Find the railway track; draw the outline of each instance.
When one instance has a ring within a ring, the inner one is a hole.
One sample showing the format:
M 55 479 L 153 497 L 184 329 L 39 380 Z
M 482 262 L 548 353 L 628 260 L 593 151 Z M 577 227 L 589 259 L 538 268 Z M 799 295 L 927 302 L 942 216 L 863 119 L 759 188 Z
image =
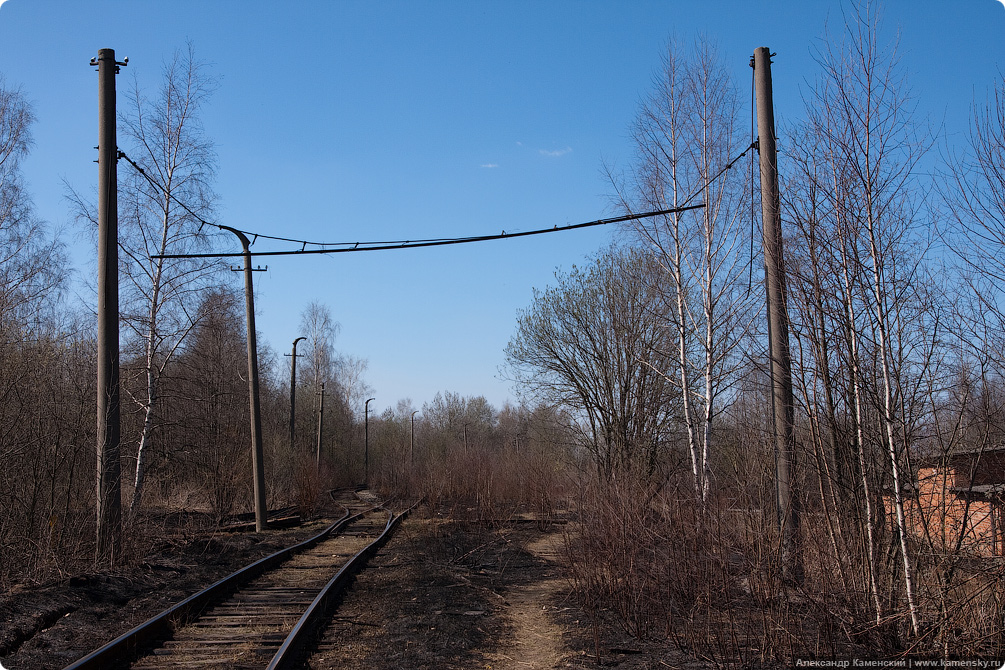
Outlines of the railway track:
M 335 601 L 353 576 L 380 547 L 407 512 L 396 515 L 380 506 L 357 506 L 314 538 L 259 561 L 191 597 L 71 665 L 65 670 L 94 670 L 112 668 L 132 668 L 136 670 L 225 668 L 278 670 L 293 667 L 310 649 L 318 629 L 326 623 Z

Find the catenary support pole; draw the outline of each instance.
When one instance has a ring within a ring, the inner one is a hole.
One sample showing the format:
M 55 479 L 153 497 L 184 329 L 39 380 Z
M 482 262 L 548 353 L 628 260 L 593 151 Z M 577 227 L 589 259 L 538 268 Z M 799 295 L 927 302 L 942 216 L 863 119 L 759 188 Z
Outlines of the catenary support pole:
M 376 398 L 370 398 L 365 401 L 365 443 L 364 466 L 364 483 L 367 487 L 369 484 L 369 442 L 368 419 L 368 403 Z
M 123 63 L 116 63 L 114 49 L 99 49 L 97 58 L 90 61 L 98 67 L 99 91 L 99 124 L 98 163 L 99 169 L 98 228 L 97 421 L 97 501 L 96 562 L 114 566 L 120 553 L 122 532 L 121 520 L 120 405 L 119 358 L 118 236 L 117 231 L 117 168 L 118 150 L 116 136 L 116 98 L 115 77 Z
M 750 63 L 754 69 L 760 167 L 765 282 L 767 297 L 768 331 L 776 464 L 777 507 L 780 527 L 783 573 L 786 578 L 799 583 L 802 577 L 801 554 L 799 550 L 799 511 L 798 498 L 794 490 L 795 458 L 793 431 L 793 398 L 786 298 L 784 258 L 777 170 L 777 159 L 771 76 L 771 56 L 768 47 L 758 47 Z
M 262 437 L 257 350 L 257 339 L 254 310 L 253 272 L 249 238 L 240 231 L 220 224 L 219 228 L 235 234 L 241 242 L 243 248 L 246 309 L 247 350 L 252 442 L 255 516 L 256 516 L 256 532 L 263 532 L 267 527 L 266 492 L 264 478 L 264 451 Z
M 414 463 L 415 459 L 414 456 L 414 417 L 418 410 L 416 410 L 411 413 L 410 448 L 409 456 L 410 460 L 410 467 L 414 468 Z
M 319 406 L 317 431 L 316 464 L 318 470 L 318 474 L 320 477 L 320 464 L 322 445 L 324 409 L 325 387 L 325 383 L 322 381 L 319 393 Z
M 295 445 L 295 412 L 296 376 L 297 345 L 299 341 L 306 339 L 303 335 L 295 339 L 292 344 L 291 363 L 290 402 L 290 418 L 289 425 L 290 447 L 290 454 L 296 454 Z

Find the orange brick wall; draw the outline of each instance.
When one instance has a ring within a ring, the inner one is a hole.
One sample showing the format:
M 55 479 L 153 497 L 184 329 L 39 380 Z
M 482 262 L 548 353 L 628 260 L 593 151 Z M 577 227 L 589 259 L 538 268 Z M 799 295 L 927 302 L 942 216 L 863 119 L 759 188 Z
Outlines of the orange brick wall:
M 956 477 L 941 468 L 929 467 L 919 469 L 917 500 L 910 496 L 904 498 L 905 522 L 909 532 L 920 538 L 931 538 L 935 551 L 953 551 L 962 530 L 964 534 L 960 550 L 987 556 L 1003 555 L 1003 545 L 1000 524 L 1001 506 L 973 495 L 968 507 L 965 497 L 952 491 L 951 487 L 958 486 Z M 894 500 L 892 496 L 884 496 L 885 507 L 891 525 L 896 523 Z M 969 471 L 964 485 L 969 484 Z

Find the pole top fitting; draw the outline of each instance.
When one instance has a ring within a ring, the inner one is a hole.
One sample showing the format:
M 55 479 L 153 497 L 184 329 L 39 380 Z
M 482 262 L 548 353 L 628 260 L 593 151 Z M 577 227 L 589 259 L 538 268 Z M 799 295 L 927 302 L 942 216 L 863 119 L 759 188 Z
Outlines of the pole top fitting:
M 98 56 L 90 59 L 89 66 L 98 66 L 101 60 L 110 60 L 116 66 L 115 71 L 117 74 L 119 70 L 119 66 L 127 66 L 129 59 L 127 56 L 123 61 L 115 61 L 114 49 L 104 48 L 106 49 L 99 49 Z

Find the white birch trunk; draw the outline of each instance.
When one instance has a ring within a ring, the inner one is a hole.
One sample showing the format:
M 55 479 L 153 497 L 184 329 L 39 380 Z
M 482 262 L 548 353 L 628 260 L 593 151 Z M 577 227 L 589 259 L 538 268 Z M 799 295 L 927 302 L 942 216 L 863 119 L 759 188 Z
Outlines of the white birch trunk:
M 875 551 L 875 535 L 871 488 L 869 482 L 864 451 L 865 447 L 862 423 L 862 408 L 857 333 L 855 327 L 855 313 L 850 278 L 847 265 L 848 261 L 843 249 L 843 272 L 846 313 L 849 343 L 850 371 L 853 396 L 856 438 L 858 447 L 858 460 L 863 489 L 866 520 L 868 577 L 871 595 L 874 603 L 877 626 L 882 622 L 882 608 L 876 578 Z
M 886 445 L 891 467 L 896 518 L 904 569 L 904 579 L 906 595 L 914 634 L 919 633 L 919 622 L 915 600 L 911 562 L 907 542 L 907 532 L 900 476 L 900 470 L 897 457 L 894 430 L 893 403 L 889 357 L 885 304 L 881 274 L 872 218 L 870 211 L 869 222 L 870 248 L 878 341 L 883 385 L 883 419 Z
M 152 277 L 151 293 L 145 346 L 146 352 L 146 390 L 147 396 L 144 403 L 144 420 L 137 451 L 133 494 L 129 510 L 130 517 L 134 516 L 140 507 L 145 481 L 147 456 L 158 402 L 158 384 L 161 370 L 156 359 L 161 290 L 163 278 L 164 259 L 157 259 Z M 165 194 L 164 207 L 162 214 L 161 240 L 159 252 L 163 254 L 167 251 L 170 217 L 170 196 Z M 169 194 L 171 183 L 169 179 L 166 189 Z

